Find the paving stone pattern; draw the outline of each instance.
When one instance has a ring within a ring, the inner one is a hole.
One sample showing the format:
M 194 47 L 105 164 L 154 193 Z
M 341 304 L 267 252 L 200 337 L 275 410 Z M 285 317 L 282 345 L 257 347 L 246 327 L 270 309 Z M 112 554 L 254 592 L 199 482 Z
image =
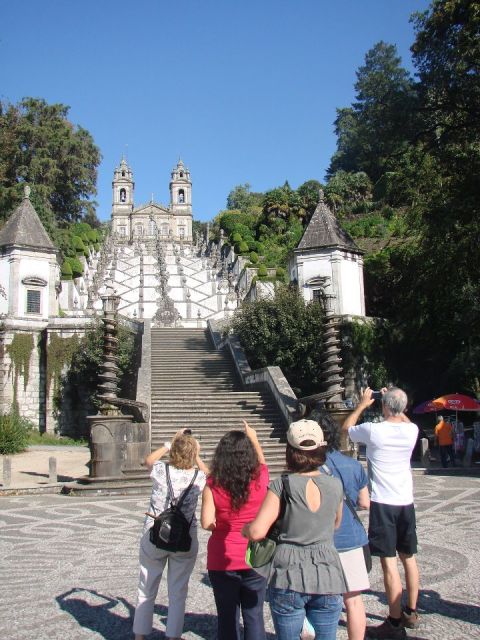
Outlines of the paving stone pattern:
M 77 498 L 54 495 L 0 498 L 0 636 L 6 640 L 103 638 L 107 640 L 131 639 L 131 619 L 136 596 L 138 540 L 148 496 Z M 414 478 L 420 546 L 419 561 L 422 579 L 422 590 L 419 605 L 423 624 L 418 631 L 408 631 L 409 638 L 420 640 L 456 640 L 480 637 L 480 539 L 479 535 L 480 479 L 461 477 L 421 477 Z M 191 580 L 184 634 L 186 640 L 215 638 L 215 607 L 206 572 L 206 543 L 209 534 L 201 532 L 200 552 L 196 568 Z M 365 597 L 370 624 L 381 621 L 386 611 L 382 579 L 376 559 L 371 576 L 372 589 Z M 153 640 L 164 638 L 166 589 L 162 582 L 155 612 Z M 267 604 L 265 611 L 269 640 L 275 638 Z M 340 624 L 337 637 L 346 640 L 345 626 Z

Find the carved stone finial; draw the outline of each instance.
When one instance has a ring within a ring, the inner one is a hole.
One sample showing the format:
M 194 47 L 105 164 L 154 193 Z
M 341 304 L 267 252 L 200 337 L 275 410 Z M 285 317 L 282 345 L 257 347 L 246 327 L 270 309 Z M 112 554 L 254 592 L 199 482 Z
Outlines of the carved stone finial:
M 323 203 L 324 201 L 324 192 L 322 188 L 320 188 L 319 191 L 319 203 Z
M 25 184 L 24 189 L 24 197 L 25 199 L 29 199 L 30 197 L 31 189 L 29 185 Z

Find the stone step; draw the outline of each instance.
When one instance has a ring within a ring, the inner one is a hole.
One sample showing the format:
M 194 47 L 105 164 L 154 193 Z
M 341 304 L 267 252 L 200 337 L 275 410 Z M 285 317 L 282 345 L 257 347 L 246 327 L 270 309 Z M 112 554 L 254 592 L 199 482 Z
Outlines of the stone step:
M 269 403 L 276 407 L 276 404 L 268 394 L 257 392 L 253 392 L 235 391 L 218 393 L 206 394 L 200 390 L 196 393 L 190 393 L 180 394 L 173 398 L 166 395 L 164 397 L 165 401 L 173 403 L 178 403 L 181 399 L 188 400 L 193 399 L 198 402 L 222 402 L 228 399 L 230 399 L 239 403 Z
M 220 438 L 230 429 L 242 429 L 242 422 L 245 418 L 256 430 L 273 474 L 282 472 L 284 466 L 285 450 L 284 438 L 286 428 L 283 417 L 268 390 L 254 391 L 244 391 L 241 387 L 235 366 L 228 352 L 216 350 L 210 341 L 208 332 L 204 329 L 153 329 L 151 336 L 151 399 L 152 447 L 157 448 L 164 440 L 170 440 L 181 427 L 189 426 L 201 443 L 203 456 L 211 458 Z

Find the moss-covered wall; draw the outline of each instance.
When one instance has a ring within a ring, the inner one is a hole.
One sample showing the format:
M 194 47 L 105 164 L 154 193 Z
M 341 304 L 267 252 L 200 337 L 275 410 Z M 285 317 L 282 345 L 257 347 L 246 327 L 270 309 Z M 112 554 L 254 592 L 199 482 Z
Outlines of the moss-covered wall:
M 15 333 L 11 342 L 6 348 L 10 361 L 10 368 L 13 379 L 13 384 L 14 402 L 17 402 L 18 392 L 18 384 L 19 378 L 22 378 L 24 391 L 26 392 L 29 380 L 31 357 L 34 347 L 34 337 L 33 333 Z

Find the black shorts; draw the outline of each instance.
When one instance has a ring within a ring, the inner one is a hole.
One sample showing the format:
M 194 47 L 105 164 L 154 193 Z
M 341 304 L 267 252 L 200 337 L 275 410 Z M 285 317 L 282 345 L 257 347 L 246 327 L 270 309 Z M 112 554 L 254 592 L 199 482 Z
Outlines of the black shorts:
M 417 553 L 416 521 L 414 505 L 398 506 L 379 503 L 372 501 L 370 505 L 369 526 L 368 535 L 371 554 L 378 557 L 395 557 L 397 552 L 409 555 Z

